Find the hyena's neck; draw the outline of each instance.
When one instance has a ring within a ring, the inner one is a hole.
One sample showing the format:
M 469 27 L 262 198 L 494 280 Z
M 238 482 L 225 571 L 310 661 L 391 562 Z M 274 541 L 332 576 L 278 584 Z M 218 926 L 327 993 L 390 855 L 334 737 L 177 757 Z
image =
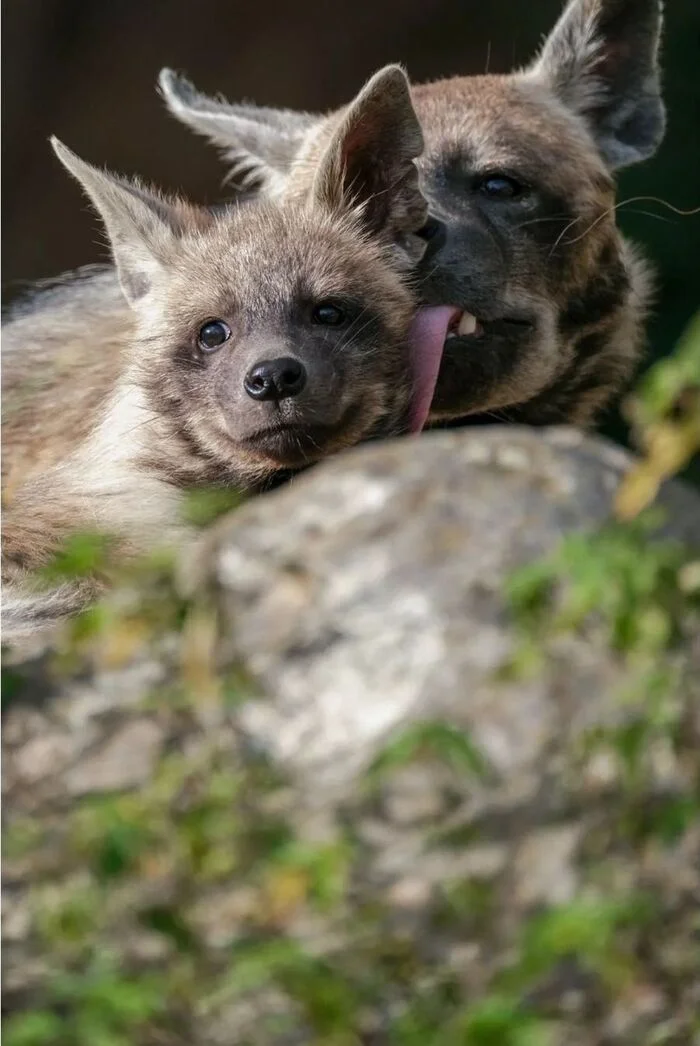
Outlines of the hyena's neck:
M 645 343 L 645 324 L 653 296 L 653 271 L 636 246 L 616 233 L 610 242 L 610 252 L 590 273 L 586 282 L 565 301 L 559 315 L 560 353 L 562 364 L 552 381 L 528 402 L 505 411 L 506 421 L 531 425 L 573 424 L 587 427 L 598 420 L 601 412 L 629 382 L 642 355 Z
M 69 464 L 73 488 L 91 501 L 97 520 L 108 528 L 142 537 L 145 545 L 160 537 L 167 538 L 171 530 L 179 529 L 179 505 L 182 494 L 157 469 L 144 467 L 144 459 L 154 457 L 154 451 L 163 443 L 165 421 L 154 413 L 141 386 L 130 380 L 127 370 L 110 397 L 101 419 Z
M 154 545 L 183 540 L 187 533 L 181 523 L 180 492 L 156 473 L 141 466 L 140 459 L 145 448 L 151 447 L 158 438 L 158 419 L 153 416 L 138 385 L 124 381 L 118 383 L 106 401 L 92 430 L 72 451 L 46 469 L 37 471 L 7 493 L 3 541 L 3 580 L 16 582 L 28 570 L 33 570 L 50 560 L 71 534 L 82 531 L 102 531 L 116 536 L 125 555 L 138 553 Z
M 3 476 L 7 491 L 69 458 L 87 439 L 102 417 L 123 371 L 125 351 L 134 333 L 134 314 L 123 298 L 113 270 L 100 270 L 96 272 L 72 274 L 41 290 L 13 311 L 2 327 L 3 441 Z

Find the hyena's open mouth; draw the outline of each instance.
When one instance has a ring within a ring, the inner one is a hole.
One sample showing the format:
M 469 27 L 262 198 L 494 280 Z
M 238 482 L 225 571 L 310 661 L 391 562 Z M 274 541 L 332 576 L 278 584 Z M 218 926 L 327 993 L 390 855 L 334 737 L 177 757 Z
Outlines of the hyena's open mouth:
M 455 306 L 424 306 L 418 310 L 411 327 L 410 342 L 414 384 L 411 421 L 411 431 L 418 432 L 425 426 L 431 409 L 439 406 L 436 388 L 439 377 L 457 365 L 461 371 L 469 360 L 470 351 L 478 349 L 499 353 L 515 339 L 529 336 L 536 328 L 535 317 L 516 316 L 493 319 L 480 318 L 465 309 Z M 476 368 L 474 377 L 484 378 L 479 373 L 480 368 Z
M 432 419 L 450 415 L 449 404 L 443 404 L 445 392 L 455 385 L 463 386 L 471 380 L 473 387 L 473 412 L 479 410 L 486 402 L 496 375 L 506 373 L 516 356 L 518 348 L 522 349 L 536 336 L 538 324 L 535 316 L 511 316 L 495 318 L 480 318 L 456 305 L 426 305 L 416 313 L 411 326 L 410 344 L 413 379 L 413 390 L 410 426 L 412 432 L 419 432 L 425 427 L 430 413 Z

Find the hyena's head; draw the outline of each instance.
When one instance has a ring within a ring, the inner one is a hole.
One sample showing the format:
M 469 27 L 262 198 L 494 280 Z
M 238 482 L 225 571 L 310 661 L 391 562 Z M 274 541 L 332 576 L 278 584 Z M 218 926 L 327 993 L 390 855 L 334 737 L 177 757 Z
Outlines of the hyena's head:
M 424 311 L 419 318 L 426 354 L 436 339 L 444 341 L 444 353 L 431 415 L 435 421 L 490 414 L 529 422 L 588 421 L 629 373 L 639 352 L 648 282 L 645 269 L 617 233 L 614 206 L 614 171 L 652 155 L 664 134 L 664 116 L 657 63 L 661 18 L 661 0 L 571 0 L 533 64 L 510 75 L 455 78 L 412 88 L 427 147 L 418 164 L 432 218 L 423 231 L 430 244 L 421 264 L 424 303 L 452 307 L 452 311 Z M 272 197 L 303 175 L 304 162 L 329 118 L 217 102 L 205 98 L 166 70 L 160 87 L 173 114 L 223 147 L 243 181 Z
M 137 333 L 130 351 L 128 380 L 147 392 L 147 403 L 162 423 L 169 467 L 173 479 L 259 482 L 278 470 L 298 468 L 360 440 L 422 426 L 430 403 L 416 403 L 406 338 L 416 306 L 411 275 L 426 243 L 414 233 L 425 223 L 427 207 L 420 193 L 414 159 L 421 150 L 422 138 L 404 73 L 395 65 L 378 73 L 331 128 L 309 167 L 310 182 L 302 192 L 293 187 L 277 200 L 205 209 L 164 197 L 89 166 L 55 141 L 56 153 L 87 191 L 105 222 L 124 294 L 137 315 Z M 163 447 L 153 447 L 153 459 L 163 454 Z M 95 351 L 99 351 L 99 330 L 95 331 Z

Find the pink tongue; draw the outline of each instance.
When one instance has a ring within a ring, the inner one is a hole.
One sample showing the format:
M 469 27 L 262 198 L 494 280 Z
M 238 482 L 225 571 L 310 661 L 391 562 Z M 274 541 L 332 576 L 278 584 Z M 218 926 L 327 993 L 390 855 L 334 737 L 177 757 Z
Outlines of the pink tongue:
M 423 428 L 427 420 L 434 392 L 442 357 L 443 349 L 450 322 L 460 310 L 450 306 L 422 307 L 417 313 L 412 323 L 409 334 L 409 346 L 414 385 L 410 415 L 410 432 L 419 433 Z

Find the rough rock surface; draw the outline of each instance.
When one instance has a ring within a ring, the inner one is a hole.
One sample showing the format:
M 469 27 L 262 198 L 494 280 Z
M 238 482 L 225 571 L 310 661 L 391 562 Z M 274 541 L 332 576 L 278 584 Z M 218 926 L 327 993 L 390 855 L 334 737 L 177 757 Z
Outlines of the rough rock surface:
M 215 526 L 180 566 L 177 597 L 157 582 L 145 610 L 119 610 L 111 623 L 54 652 L 18 661 L 4 724 L 4 992 L 18 1044 L 84 1042 L 243 1046 L 250 1044 L 524 1045 L 690 1044 L 699 1031 L 700 839 L 700 645 L 691 630 L 667 655 L 668 681 L 650 716 L 646 679 L 653 664 L 611 650 L 609 635 L 594 614 L 582 627 L 542 633 L 537 663 L 521 663 L 523 641 L 503 592 L 511 571 L 553 550 L 564 535 L 597 527 L 609 517 L 611 496 L 630 459 L 610 445 L 563 430 L 544 433 L 504 428 L 429 437 L 356 451 L 241 509 Z M 670 534 L 688 540 L 700 532 L 700 498 L 673 485 L 664 492 Z M 26 1020 L 40 1019 L 44 1036 L 26 1037 Z
M 503 582 L 514 569 L 552 550 L 563 535 L 600 524 L 609 517 L 611 497 L 629 460 L 621 450 L 563 429 L 542 437 L 529 430 L 502 429 L 468 437 L 450 435 L 426 439 L 410 449 L 401 443 L 348 457 L 335 476 L 310 477 L 272 501 L 258 501 L 216 531 L 207 555 L 223 593 L 229 647 L 276 700 L 251 707 L 243 717 L 246 726 L 276 757 L 304 769 L 317 787 L 353 775 L 397 725 L 421 716 L 446 714 L 471 730 L 493 764 L 512 778 L 517 769 L 536 765 L 559 725 L 563 702 L 578 716 L 600 716 L 619 678 L 618 666 L 589 644 L 569 645 L 562 659 L 551 658 L 541 679 L 524 688 L 521 680 L 494 690 L 493 674 L 512 654 L 513 637 L 504 617 Z M 686 539 L 700 535 L 700 505 L 675 486 L 669 492 L 671 532 Z

